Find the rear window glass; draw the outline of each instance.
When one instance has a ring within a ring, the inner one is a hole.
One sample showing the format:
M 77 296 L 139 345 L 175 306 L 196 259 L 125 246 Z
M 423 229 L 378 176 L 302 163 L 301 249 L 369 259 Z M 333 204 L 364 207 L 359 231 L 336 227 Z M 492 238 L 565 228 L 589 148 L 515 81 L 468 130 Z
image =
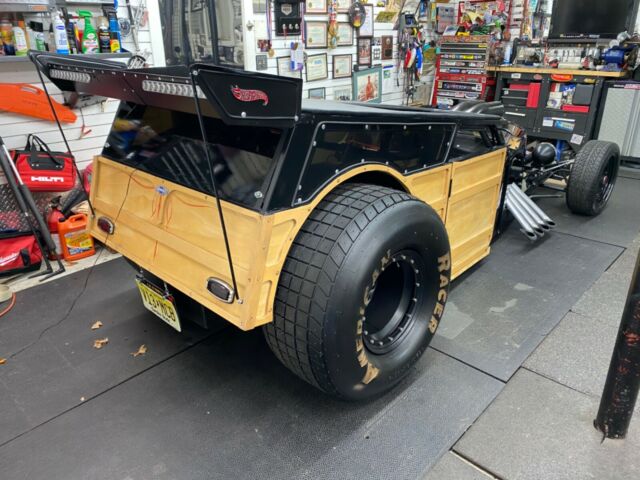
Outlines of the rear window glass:
M 129 104 L 123 102 L 107 139 L 103 153 L 105 157 L 204 193 L 213 194 L 210 178 L 210 170 L 203 147 L 198 120 L 195 115 L 166 109 Z M 274 164 L 274 157 L 281 135 L 281 130 L 271 128 L 228 126 L 218 119 L 205 117 L 209 151 L 221 197 L 253 208 L 260 204 L 266 181 Z

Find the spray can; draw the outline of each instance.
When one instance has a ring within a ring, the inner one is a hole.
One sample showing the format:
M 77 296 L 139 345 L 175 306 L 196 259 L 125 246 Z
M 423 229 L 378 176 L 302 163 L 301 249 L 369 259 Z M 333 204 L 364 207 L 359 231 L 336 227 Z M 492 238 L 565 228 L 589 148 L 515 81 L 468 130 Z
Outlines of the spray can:
M 107 18 L 101 15 L 98 20 L 98 31 L 99 47 L 100 53 L 111 53 L 111 45 L 109 29 L 109 24 Z
M 111 7 L 105 7 L 104 11 L 107 16 L 109 24 L 110 38 L 110 49 L 111 53 L 117 53 L 121 52 L 121 37 L 117 15 L 116 9 Z

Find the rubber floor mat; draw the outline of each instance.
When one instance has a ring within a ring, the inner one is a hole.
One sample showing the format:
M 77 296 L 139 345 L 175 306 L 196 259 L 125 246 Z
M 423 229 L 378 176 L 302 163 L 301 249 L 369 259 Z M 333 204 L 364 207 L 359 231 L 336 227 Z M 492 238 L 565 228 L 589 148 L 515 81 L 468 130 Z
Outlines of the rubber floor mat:
M 556 231 L 531 244 L 512 224 L 505 234 L 493 245 L 491 256 L 455 282 L 439 329 L 432 343 L 432 347 L 504 381 L 508 380 L 549 331 L 560 321 L 581 296 L 622 252 L 622 248 L 560 233 Z
M 0 462 L 3 478 L 91 479 L 142 478 L 167 479 L 366 479 L 418 479 L 446 452 L 501 390 L 502 383 L 430 349 L 398 389 L 372 402 L 362 404 L 341 402 L 328 398 L 294 376 L 278 363 L 266 346 L 260 331 L 243 333 L 231 328 L 95 398 L 0 448 Z

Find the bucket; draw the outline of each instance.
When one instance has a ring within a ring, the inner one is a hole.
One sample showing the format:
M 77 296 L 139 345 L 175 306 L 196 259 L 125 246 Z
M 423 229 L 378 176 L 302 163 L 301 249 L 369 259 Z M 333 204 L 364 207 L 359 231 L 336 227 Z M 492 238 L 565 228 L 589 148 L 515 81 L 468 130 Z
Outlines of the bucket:
M 58 233 L 64 259 L 69 261 L 76 260 L 94 255 L 95 253 L 94 242 L 88 231 L 88 216 L 85 214 L 77 214 L 71 216 L 64 221 L 60 221 L 58 225 Z

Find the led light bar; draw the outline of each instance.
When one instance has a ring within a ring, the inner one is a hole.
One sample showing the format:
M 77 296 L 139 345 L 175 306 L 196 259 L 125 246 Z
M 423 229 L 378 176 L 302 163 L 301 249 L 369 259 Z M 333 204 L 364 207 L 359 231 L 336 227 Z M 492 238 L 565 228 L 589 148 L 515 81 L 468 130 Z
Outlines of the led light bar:
M 52 78 L 82 83 L 87 83 L 87 84 L 91 82 L 91 75 L 87 73 L 78 72 L 63 70 L 51 69 L 48 75 Z
M 167 82 L 151 80 L 143 80 L 142 85 L 142 90 L 149 92 L 188 97 L 193 97 L 193 87 L 189 84 L 179 84 Z M 197 88 L 197 93 L 199 98 L 205 98 L 204 94 L 198 86 Z

